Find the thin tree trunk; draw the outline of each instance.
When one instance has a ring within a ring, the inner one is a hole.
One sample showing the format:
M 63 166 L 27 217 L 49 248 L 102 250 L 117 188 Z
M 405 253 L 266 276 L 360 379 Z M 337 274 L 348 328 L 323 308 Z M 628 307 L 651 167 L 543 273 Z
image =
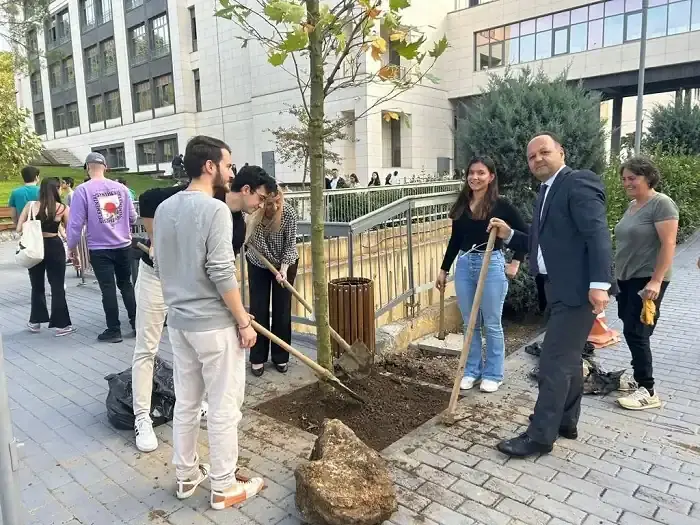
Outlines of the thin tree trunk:
M 323 134 L 324 107 L 322 42 L 320 32 L 314 30 L 309 33 L 310 79 L 310 108 L 309 131 L 311 228 L 311 239 L 314 309 L 316 319 L 317 337 L 317 359 L 319 364 L 328 370 L 333 371 L 333 363 L 330 338 L 328 306 L 328 298 L 324 243 L 324 207 L 323 192 L 325 188 L 324 173 Z M 315 28 L 320 17 L 319 10 L 319 0 L 307 0 L 308 23 Z

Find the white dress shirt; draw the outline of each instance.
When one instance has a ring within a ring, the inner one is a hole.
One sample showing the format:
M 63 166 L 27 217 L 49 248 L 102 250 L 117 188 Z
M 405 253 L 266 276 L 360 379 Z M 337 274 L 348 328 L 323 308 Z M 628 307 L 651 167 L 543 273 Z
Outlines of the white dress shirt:
M 551 178 L 541 184 L 546 185 L 546 189 L 540 212 L 540 219 L 542 218 L 542 214 L 547 197 L 553 183 L 558 175 L 566 166 L 562 166 Z M 547 275 L 547 271 L 541 247 L 542 246 L 538 245 L 537 254 L 537 261 L 539 272 L 540 274 Z M 596 282 L 590 282 L 590 289 L 596 289 L 607 290 L 611 287 L 610 283 Z M 513 233 L 512 231 L 508 241 L 512 240 Z

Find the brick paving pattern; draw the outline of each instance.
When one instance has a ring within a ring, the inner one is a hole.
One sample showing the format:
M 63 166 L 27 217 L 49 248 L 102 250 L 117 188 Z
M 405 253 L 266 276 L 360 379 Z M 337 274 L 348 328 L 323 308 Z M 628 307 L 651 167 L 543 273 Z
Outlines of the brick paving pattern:
M 629 412 L 618 408 L 614 396 L 585 398 L 578 441 L 560 440 L 551 455 L 525 460 L 510 460 L 493 448 L 499 440 L 524 430 L 536 397 L 536 388 L 526 375 L 536 362 L 521 350 L 507 361 L 507 382 L 497 394 L 470 393 L 458 406 L 459 423 L 449 427 L 432 420 L 385 450 L 396 485 L 400 508 L 389 522 L 394 525 L 611 525 L 700 525 L 700 401 L 698 332 L 700 321 L 693 299 L 700 287 L 700 273 L 694 265 L 700 250 L 700 236 L 684 246 L 676 258 L 674 280 L 667 293 L 653 343 L 658 390 L 665 406 L 660 410 Z M 0 244 L 0 321 L 16 436 L 25 443 L 20 477 L 27 524 L 232 525 L 289 525 L 301 523 L 294 504 L 294 467 L 309 454 L 314 437 L 251 411 L 251 406 L 314 380 L 310 372 L 297 363 L 284 378 L 272 371 L 261 378 L 249 378 L 240 439 L 242 466 L 265 477 L 268 487 L 257 497 L 239 508 L 216 512 L 209 509 L 207 490 L 200 490 L 189 500 L 179 501 L 174 497 L 171 425 L 157 428 L 161 445 L 155 453 L 141 454 L 135 449 L 132 432 L 114 431 L 106 420 L 104 401 L 108 387 L 103 376 L 130 367 L 133 339 L 112 346 L 95 342 L 104 322 L 97 285 L 78 286 L 75 277 L 68 279 L 68 302 L 78 333 L 55 340 L 47 330 L 35 336 L 23 330 L 29 313 L 29 283 L 25 272 L 12 264 L 12 244 Z M 627 367 L 630 360 L 626 346 L 598 351 L 602 365 L 609 371 Z M 206 432 L 201 433 L 202 456 L 206 456 Z M 169 347 L 166 336 L 160 348 L 167 359 Z M 617 319 L 611 306 L 608 321 Z M 306 346 L 302 350 L 313 355 L 313 348 Z

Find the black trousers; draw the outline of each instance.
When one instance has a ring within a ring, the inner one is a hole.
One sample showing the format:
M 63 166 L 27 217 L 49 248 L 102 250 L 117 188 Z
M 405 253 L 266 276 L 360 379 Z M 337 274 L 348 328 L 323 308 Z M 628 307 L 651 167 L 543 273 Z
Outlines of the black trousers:
M 65 328 L 71 325 L 64 287 L 66 266 L 66 256 L 63 244 L 59 237 L 44 238 L 44 260 L 28 270 L 31 286 L 31 304 L 30 323 L 48 323 L 49 328 Z M 51 313 L 49 317 L 45 293 L 45 275 L 51 289 Z
M 624 281 L 618 280 L 619 292 L 616 297 L 618 305 L 618 316 L 623 322 L 623 334 L 631 353 L 632 359 L 631 363 L 634 371 L 634 378 L 638 385 L 652 392 L 654 388 L 653 367 L 650 339 L 660 315 L 660 305 L 669 283 L 665 280 L 661 286 L 659 296 L 655 302 L 656 306 L 656 315 L 654 325 L 644 325 L 640 319 L 642 307 L 642 299 L 639 294 L 651 278 L 634 278 Z
M 273 273 L 266 269 L 247 262 L 250 302 L 250 314 L 254 316 L 257 322 L 287 343 L 291 343 L 292 328 L 291 323 L 291 306 L 292 294 L 277 282 Z M 286 364 L 289 360 L 289 354 L 284 350 L 264 337 L 258 336 L 256 343 L 250 351 L 250 364 L 262 364 L 268 361 L 268 357 L 271 351 L 271 359 L 274 364 Z M 287 281 L 293 285 L 297 273 L 298 261 L 289 267 L 287 274 Z M 270 309 L 270 297 L 272 305 Z
M 131 277 L 131 268 L 130 247 L 116 249 L 90 250 L 90 261 L 100 288 L 102 296 L 102 303 L 106 318 L 107 330 L 114 332 L 121 332 L 119 316 L 119 310 L 116 293 L 119 288 L 132 328 L 135 328 L 136 308 L 135 295 Z
M 548 297 L 550 315 L 540 357 L 539 379 L 539 392 L 532 421 L 527 431 L 530 438 L 539 443 L 550 445 L 554 443 L 560 427 L 575 428 L 578 422 L 583 391 L 582 360 L 582 351 L 595 319 L 591 304 L 587 303 L 580 306 L 572 307 L 559 302 L 551 302 L 551 284 L 545 280 L 545 291 Z

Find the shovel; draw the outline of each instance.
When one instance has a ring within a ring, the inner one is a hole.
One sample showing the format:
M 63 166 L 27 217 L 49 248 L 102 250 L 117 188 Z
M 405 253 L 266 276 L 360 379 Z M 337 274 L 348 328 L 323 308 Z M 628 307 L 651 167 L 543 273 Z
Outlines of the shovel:
M 362 403 L 366 403 L 365 399 L 345 385 L 336 377 L 330 372 L 305 355 L 298 351 L 263 327 L 251 318 L 251 323 L 256 332 L 260 333 L 298 359 L 313 370 L 320 379 L 342 392 L 347 394 Z M 149 248 L 140 242 L 136 246 L 146 253 L 149 253 Z
M 445 307 L 444 303 L 445 299 L 445 287 L 444 285 L 439 290 L 440 294 L 439 313 L 439 330 L 437 335 L 437 339 L 442 341 L 446 339 L 445 322 Z
M 483 293 L 485 280 L 487 275 L 490 261 L 496 239 L 497 229 L 492 227 L 488 240 L 487 246 L 485 251 L 468 323 L 466 335 L 464 339 L 463 346 L 460 357 L 459 365 L 456 375 L 448 407 L 443 417 L 443 423 L 449 425 L 454 424 L 455 420 L 454 414 L 460 390 L 460 383 L 463 376 L 467 358 L 470 349 L 475 327 L 479 312 L 480 305 Z
M 344 352 L 337 361 L 338 366 L 347 374 L 351 377 L 356 378 L 363 378 L 369 375 L 373 361 L 373 354 L 362 341 L 358 340 L 350 346 L 333 328 L 329 326 L 331 335 L 336 342 L 343 348 Z M 304 306 L 309 313 L 313 316 L 313 310 L 311 306 L 295 288 L 285 279 L 280 283 L 294 295 L 299 302 Z M 272 273 L 277 274 L 278 270 L 262 255 L 253 246 L 249 245 L 247 247 Z

